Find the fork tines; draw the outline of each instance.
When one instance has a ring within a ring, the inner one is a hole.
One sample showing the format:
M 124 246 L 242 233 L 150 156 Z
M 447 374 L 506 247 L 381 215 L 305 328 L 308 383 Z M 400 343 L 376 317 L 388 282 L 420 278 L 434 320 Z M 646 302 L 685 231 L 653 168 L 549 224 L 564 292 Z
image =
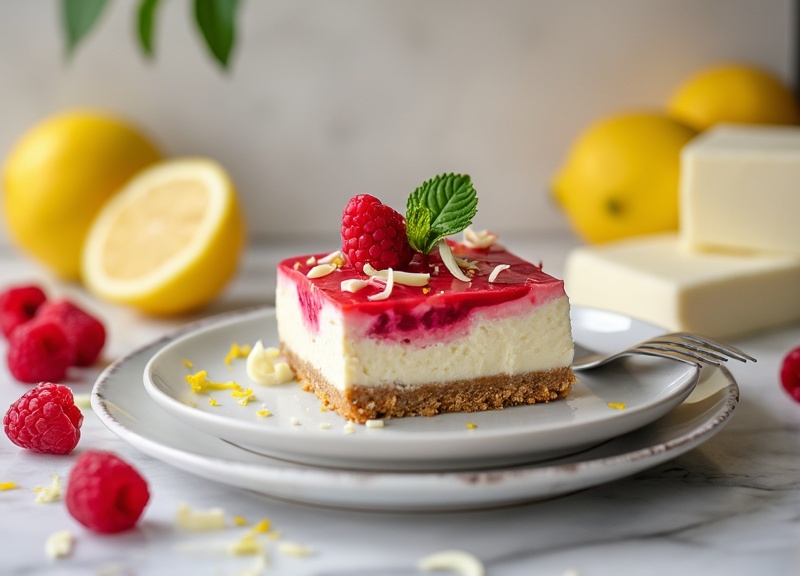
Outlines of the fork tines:
M 696 334 L 685 332 L 679 332 L 662 335 L 645 343 L 646 347 L 655 347 L 656 349 L 660 346 L 695 359 L 705 363 L 719 365 L 731 358 L 743 362 L 751 361 L 756 363 L 756 359 L 735 347 L 721 343 L 710 338 Z

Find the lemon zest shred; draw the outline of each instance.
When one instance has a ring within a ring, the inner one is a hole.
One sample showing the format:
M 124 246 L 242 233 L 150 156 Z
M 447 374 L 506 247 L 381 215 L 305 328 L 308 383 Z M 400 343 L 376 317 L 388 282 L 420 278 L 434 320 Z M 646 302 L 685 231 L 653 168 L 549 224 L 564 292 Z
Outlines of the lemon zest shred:
M 239 358 L 246 358 L 249 354 L 251 349 L 250 345 L 245 344 L 241 346 L 237 343 L 233 343 L 229 351 L 224 360 L 226 365 L 230 366 L 233 360 Z
M 237 383 L 233 381 L 221 382 L 214 382 L 208 379 L 207 371 L 203 370 L 186 376 L 186 380 L 190 385 L 193 392 L 198 394 L 202 393 L 206 393 L 210 390 L 226 390 L 224 389 L 240 390 L 241 386 Z
M 0 482 L 0 491 L 3 491 L 15 489 L 19 488 L 19 487 L 16 483 L 11 481 L 6 481 L 8 482 Z
M 185 358 L 182 362 L 185 367 L 189 369 L 193 368 L 193 364 L 190 360 L 186 359 Z
M 626 404 L 622 403 L 609 402 L 608 404 L 609 408 L 615 409 L 618 410 L 622 410 L 626 408 Z

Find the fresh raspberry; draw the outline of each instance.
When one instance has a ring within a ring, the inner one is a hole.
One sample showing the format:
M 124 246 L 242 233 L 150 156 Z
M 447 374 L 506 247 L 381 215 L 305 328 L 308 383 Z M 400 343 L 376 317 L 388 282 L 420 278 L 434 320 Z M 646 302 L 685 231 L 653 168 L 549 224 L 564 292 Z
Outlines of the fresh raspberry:
M 9 370 L 14 377 L 21 382 L 34 383 L 45 381 L 58 381 L 64 378 L 69 367 L 73 364 L 75 356 L 75 350 L 62 329 L 54 321 L 34 319 L 16 328 L 10 337 L 7 355 L 7 361 Z
M 70 472 L 65 499 L 67 510 L 76 520 L 91 530 L 99 533 L 108 534 L 128 530 L 136 524 L 149 500 L 149 493 L 147 483 L 133 467 L 112 453 L 100 451 L 87 451 L 79 456 Z
M 780 373 L 781 382 L 783 387 L 795 401 L 800 402 L 800 346 L 789 352 L 783 360 Z
M 39 309 L 36 316 L 36 321 L 43 320 L 53 321 L 60 326 L 75 350 L 74 366 L 89 366 L 95 363 L 105 343 L 106 337 L 106 332 L 102 323 L 96 318 L 70 301 L 62 299 L 61 300 L 45 302 Z
M 343 212 L 341 225 L 342 249 L 351 265 L 360 272 L 367 263 L 379 270 L 390 268 L 401 269 L 408 265 L 414 254 L 408 242 L 406 234 L 406 225 L 403 216 L 371 195 L 363 194 L 354 197 L 349 201 Z
M 46 301 L 46 295 L 40 287 L 33 285 L 27 285 L 9 288 L 0 294 L 0 329 L 7 339 L 16 327 L 32 319 L 41 305 Z
M 74 403 L 73 395 L 70 389 L 63 385 L 47 382 L 43 382 L 24 394 L 12 404 L 3 419 L 5 433 L 14 444 L 37 453 L 54 454 L 69 454 L 78 444 L 83 417 L 81 411 Z

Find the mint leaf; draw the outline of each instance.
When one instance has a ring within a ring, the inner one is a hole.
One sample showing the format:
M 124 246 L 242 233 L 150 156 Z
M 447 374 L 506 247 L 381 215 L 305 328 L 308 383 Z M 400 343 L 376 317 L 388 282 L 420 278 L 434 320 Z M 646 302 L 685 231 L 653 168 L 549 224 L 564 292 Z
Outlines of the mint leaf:
M 477 212 L 477 197 L 470 176 L 450 173 L 437 176 L 425 182 L 410 195 L 407 202 L 406 225 L 409 243 L 413 249 L 424 254 L 429 253 L 441 239 L 461 231 L 468 227 Z
M 196 22 L 205 39 L 207 45 L 212 54 L 223 68 L 227 68 L 228 61 L 235 39 L 235 16 L 239 4 L 239 0 L 195 0 L 195 16 Z
M 146 56 L 152 57 L 154 52 L 152 41 L 153 33 L 155 25 L 155 13 L 159 0 L 142 0 L 139 6 L 137 17 L 137 28 L 139 36 L 140 44 Z
M 98 20 L 107 4 L 107 0 L 62 0 L 61 4 L 64 29 L 66 34 L 66 52 L 70 57 L 78 45 L 85 36 L 94 26 Z

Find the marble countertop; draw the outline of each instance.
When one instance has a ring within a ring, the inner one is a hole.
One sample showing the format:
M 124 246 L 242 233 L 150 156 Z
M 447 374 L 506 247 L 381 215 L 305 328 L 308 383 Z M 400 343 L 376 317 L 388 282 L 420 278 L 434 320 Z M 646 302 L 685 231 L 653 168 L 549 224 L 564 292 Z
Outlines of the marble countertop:
M 778 371 L 783 354 L 800 343 L 800 326 L 796 325 L 731 342 L 758 358 L 758 363 L 729 366 L 741 389 L 741 401 L 730 423 L 718 434 L 694 450 L 647 471 L 571 495 L 533 503 L 483 511 L 436 513 L 393 513 L 348 511 L 273 500 L 191 475 L 137 451 L 106 428 L 87 407 L 81 442 L 72 456 L 60 457 L 31 454 L 0 438 L 0 482 L 14 482 L 19 488 L 0 491 L 0 574 L 107 575 L 179 574 L 418 575 L 418 559 L 444 549 L 463 549 L 478 558 L 491 576 L 608 576 L 677 574 L 776 575 L 800 574 L 800 408 L 779 386 Z M 102 366 L 71 372 L 68 383 L 76 394 L 88 396 L 103 366 L 203 315 L 271 303 L 276 260 L 302 250 L 296 246 L 268 244 L 251 248 L 235 281 L 215 304 L 193 318 L 150 319 L 90 297 L 79 286 L 59 283 L 9 249 L 0 250 L 0 286 L 31 282 L 39 283 L 53 296 L 69 296 L 103 318 L 110 332 Z M 152 498 L 137 528 L 117 536 L 99 536 L 84 529 L 68 515 L 62 500 L 37 504 L 35 488 L 50 485 L 53 474 L 61 477 L 63 486 L 77 454 L 88 449 L 111 450 L 134 465 L 148 481 Z M 251 556 L 232 556 L 226 548 L 247 530 L 231 525 L 234 515 L 255 521 L 266 518 L 282 537 L 269 547 L 266 564 Z M 545 269 L 559 275 L 566 251 L 576 242 L 566 236 L 507 241 L 521 256 L 545 262 Z M 175 515 L 182 502 L 198 510 L 222 507 L 231 527 L 213 532 L 188 532 L 176 526 Z M 44 553 L 47 536 L 64 529 L 75 536 L 71 556 L 53 560 Z M 7 406 L 28 389 L 11 378 L 3 362 L 0 368 L 0 405 Z M 313 552 L 303 557 L 281 553 L 279 541 L 299 543 Z

